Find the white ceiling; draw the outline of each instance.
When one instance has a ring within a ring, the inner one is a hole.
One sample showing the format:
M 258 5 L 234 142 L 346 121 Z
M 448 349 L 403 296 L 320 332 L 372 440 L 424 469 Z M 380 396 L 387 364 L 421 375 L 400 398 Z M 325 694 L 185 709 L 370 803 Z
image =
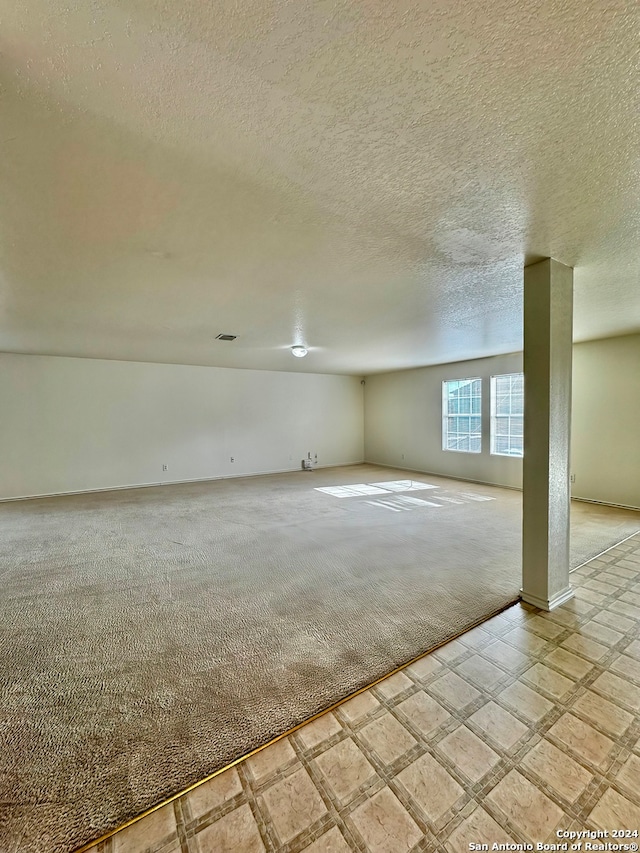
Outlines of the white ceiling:
M 525 261 L 549 255 L 575 267 L 575 338 L 579 340 L 640 331 L 640 253 L 638 140 L 638 6 L 622 0 L 413 0 L 313 0 L 144 0 L 0 0 L 3 29 L 0 183 L 0 350 L 135 360 L 360 374 L 518 350 L 522 341 L 522 268 Z M 306 359 L 293 359 L 287 349 L 296 342 L 311 348 Z M 213 340 L 219 332 L 238 334 L 233 344 Z

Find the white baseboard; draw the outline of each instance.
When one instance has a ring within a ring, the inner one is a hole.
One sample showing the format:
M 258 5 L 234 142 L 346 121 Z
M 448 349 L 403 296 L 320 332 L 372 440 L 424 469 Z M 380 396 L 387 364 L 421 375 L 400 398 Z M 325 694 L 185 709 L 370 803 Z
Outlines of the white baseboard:
M 525 602 L 545 611 L 550 611 L 555 609 L 574 597 L 574 591 L 570 586 L 566 589 L 555 595 L 550 599 L 543 599 L 539 597 L 521 590 L 521 599 Z

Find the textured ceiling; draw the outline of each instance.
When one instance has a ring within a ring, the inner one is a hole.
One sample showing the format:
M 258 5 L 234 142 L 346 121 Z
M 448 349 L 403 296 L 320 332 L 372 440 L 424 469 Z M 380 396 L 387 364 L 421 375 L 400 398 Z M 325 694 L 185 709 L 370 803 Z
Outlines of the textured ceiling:
M 549 255 L 575 267 L 575 336 L 577 340 L 640 331 L 640 172 L 638 162 L 638 6 L 621 0 L 378 1 L 238 0 L 171 0 L 0 0 L 2 24 L 0 166 L 0 350 L 123 359 L 360 374 L 517 350 L 522 344 L 522 267 L 526 260 Z M 302 342 L 311 349 L 307 359 L 292 359 L 287 347 Z M 213 340 L 220 331 L 239 335 L 232 344 Z

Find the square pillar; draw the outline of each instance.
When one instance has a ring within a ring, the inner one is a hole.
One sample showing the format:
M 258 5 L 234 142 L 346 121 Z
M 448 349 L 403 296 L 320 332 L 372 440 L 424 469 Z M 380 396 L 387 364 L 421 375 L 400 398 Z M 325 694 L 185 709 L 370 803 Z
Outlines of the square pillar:
M 523 561 L 522 600 L 545 610 L 551 610 L 574 596 L 569 581 L 570 451 L 572 359 L 573 269 L 549 258 L 524 268 L 524 386 L 525 390 L 523 484 Z

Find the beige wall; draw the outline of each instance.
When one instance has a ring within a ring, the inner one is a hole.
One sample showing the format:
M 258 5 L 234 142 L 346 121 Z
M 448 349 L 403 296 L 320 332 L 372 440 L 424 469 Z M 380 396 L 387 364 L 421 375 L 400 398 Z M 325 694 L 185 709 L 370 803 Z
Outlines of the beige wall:
M 308 451 L 317 452 L 320 465 L 347 464 L 363 460 L 520 488 L 522 461 L 489 454 L 489 376 L 522 370 L 522 355 L 517 354 L 371 376 L 366 381 L 364 400 L 364 452 L 362 387 L 354 377 L 0 354 L 0 498 L 296 469 Z M 588 499 L 640 508 L 640 334 L 574 345 L 572 451 L 573 495 Z M 483 453 L 464 454 L 441 450 L 441 380 L 483 376 Z
M 0 499 L 13 497 L 298 469 L 306 452 L 318 453 L 318 465 L 350 464 L 363 460 L 363 395 L 359 377 L 230 369 L 7 354 L 0 354 Z
M 584 343 L 574 346 L 573 377 L 572 470 L 575 476 L 573 496 L 640 508 L 640 334 Z
M 365 390 L 365 457 L 367 461 L 502 485 L 522 487 L 522 460 L 489 455 L 489 379 L 491 375 L 522 371 L 522 353 L 372 376 L 367 378 Z M 575 477 L 572 496 L 640 508 L 640 334 L 573 345 L 573 366 L 572 471 Z M 483 385 L 483 449 L 480 455 L 442 451 L 441 430 L 441 384 L 444 380 L 479 376 L 486 380 Z
M 493 375 L 522 371 L 522 353 L 376 375 L 367 377 L 365 389 L 365 460 L 373 462 L 484 482 L 517 487 L 521 486 L 522 460 L 490 455 L 489 440 L 490 403 L 489 398 L 489 379 Z M 482 453 L 473 454 L 442 450 L 442 416 L 441 405 L 443 380 L 480 377 L 484 380 L 482 406 L 483 434 Z

